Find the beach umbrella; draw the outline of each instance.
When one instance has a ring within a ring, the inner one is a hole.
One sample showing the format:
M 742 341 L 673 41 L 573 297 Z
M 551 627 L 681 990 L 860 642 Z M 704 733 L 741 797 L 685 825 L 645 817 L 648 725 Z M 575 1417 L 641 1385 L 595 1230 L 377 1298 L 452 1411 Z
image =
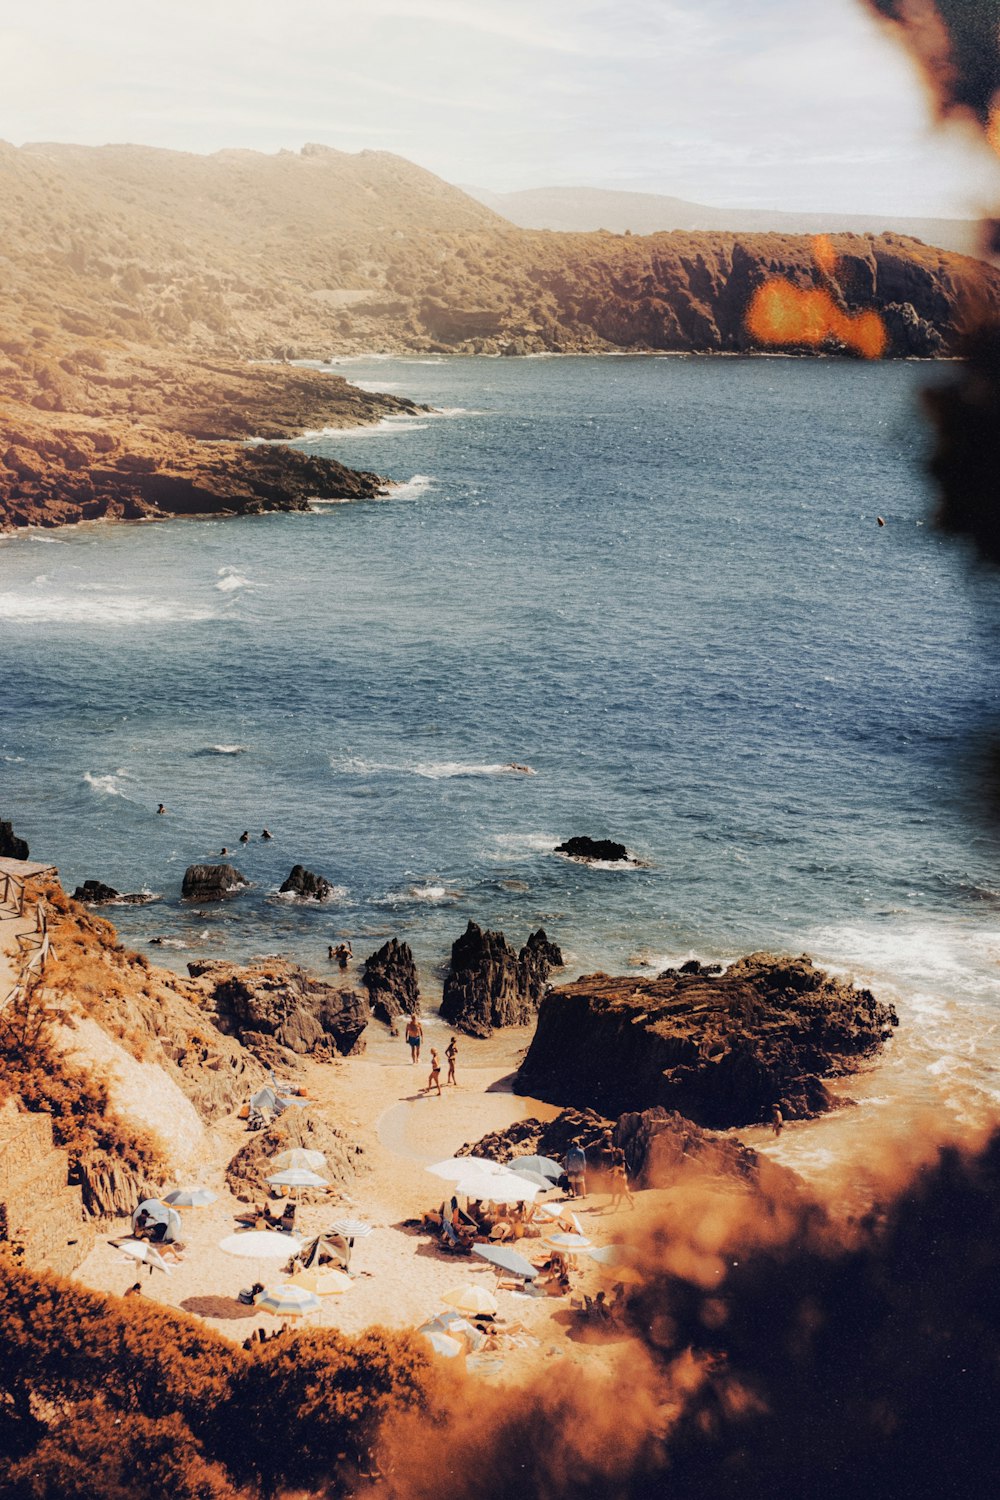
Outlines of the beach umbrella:
M 361 1220 L 350 1218 L 346 1218 L 335 1221 L 330 1227 L 330 1232 L 342 1236 L 350 1241 L 356 1238 L 363 1238 L 369 1236 L 373 1231 L 372 1226 Z
M 162 1271 L 168 1275 L 172 1275 L 172 1269 L 153 1245 L 148 1242 L 131 1240 L 127 1239 L 119 1243 L 116 1247 L 126 1256 L 133 1261 L 147 1264 L 150 1268 Z
M 326 1167 L 326 1158 L 323 1152 L 306 1148 L 292 1148 L 280 1152 L 272 1160 L 271 1165 L 275 1170 L 280 1172 L 297 1169 L 302 1169 L 320 1172 Z
M 419 1326 L 417 1332 L 423 1334 L 443 1331 L 453 1337 L 463 1337 L 472 1351 L 480 1350 L 486 1342 L 486 1338 L 482 1331 L 456 1311 L 447 1311 Z
M 255 1306 L 279 1316 L 299 1316 L 319 1310 L 321 1304 L 316 1294 L 301 1287 L 283 1283 L 270 1288 L 259 1294 L 255 1299 Z
M 180 1237 L 182 1226 L 181 1217 L 177 1210 L 159 1199 L 151 1199 L 141 1201 L 133 1212 L 131 1221 L 134 1232 L 144 1214 L 146 1222 L 167 1225 L 163 1240 L 168 1243 Z
M 499 1309 L 496 1299 L 485 1287 L 470 1284 L 453 1288 L 440 1299 L 447 1305 L 461 1312 L 476 1315 L 495 1315 Z
M 566 1214 L 565 1204 L 549 1202 L 538 1205 L 538 1213 L 546 1216 L 554 1220 L 558 1220 Z
M 319 1187 L 329 1187 L 328 1181 L 313 1171 L 307 1168 L 291 1168 L 267 1177 L 267 1182 L 274 1186 L 281 1186 L 290 1188 Z
M 212 1189 L 194 1187 L 174 1190 L 164 1195 L 163 1202 L 168 1205 L 176 1207 L 195 1207 L 206 1206 L 216 1201 L 218 1196 Z
M 551 1191 L 556 1185 L 550 1178 L 538 1172 L 523 1168 L 516 1168 L 515 1175 L 537 1188 L 539 1192 Z
M 489 1159 L 475 1156 L 453 1157 L 427 1167 L 426 1171 L 446 1181 L 457 1182 L 463 1178 L 483 1172 L 487 1174 L 504 1174 L 508 1170 L 504 1166 Z
M 586 1235 L 558 1232 L 548 1236 L 545 1242 L 550 1247 L 570 1253 L 583 1252 L 592 1248 L 592 1242 Z
M 464 1350 L 464 1346 L 461 1341 L 444 1332 L 433 1331 L 421 1334 L 423 1338 L 428 1342 L 435 1353 L 445 1357 L 452 1358 L 462 1354 Z
M 227 1253 L 245 1258 L 258 1259 L 284 1259 L 296 1256 L 302 1248 L 301 1242 L 289 1234 L 263 1230 L 250 1230 L 229 1235 L 219 1242 L 219 1248 Z
M 602 1276 L 613 1282 L 617 1282 L 623 1285 L 639 1285 L 644 1283 L 645 1279 L 641 1272 L 631 1265 L 610 1265 L 605 1263 L 597 1262 L 597 1269 Z
M 610 1267 L 627 1264 L 639 1258 L 639 1253 L 634 1247 L 619 1243 L 613 1243 L 605 1246 L 591 1248 L 587 1253 L 594 1260 L 599 1263 Z
M 545 1176 L 555 1182 L 563 1175 L 564 1170 L 560 1163 L 549 1157 L 536 1155 L 512 1158 L 508 1164 L 511 1170 L 518 1172 L 525 1170 Z
M 477 1243 L 472 1246 L 472 1251 L 498 1268 L 522 1279 L 530 1280 L 538 1275 L 537 1269 L 527 1260 L 515 1251 L 503 1245 L 483 1244 Z
M 351 1289 L 354 1284 L 351 1278 L 344 1273 L 332 1268 L 302 1271 L 289 1278 L 288 1285 L 293 1285 L 311 1292 L 320 1297 L 342 1293 Z

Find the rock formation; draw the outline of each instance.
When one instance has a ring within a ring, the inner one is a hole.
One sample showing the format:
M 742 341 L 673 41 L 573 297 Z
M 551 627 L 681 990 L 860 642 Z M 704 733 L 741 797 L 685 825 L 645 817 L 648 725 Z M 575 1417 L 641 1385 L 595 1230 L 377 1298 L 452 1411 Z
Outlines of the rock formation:
M 524 1025 L 532 1018 L 542 996 L 550 969 L 562 966 L 562 955 L 557 946 L 549 942 L 543 929 L 531 934 L 519 954 L 510 946 L 502 932 L 484 930 L 470 920 L 465 933 L 453 943 L 450 967 L 445 982 L 440 1014 L 450 1024 L 472 1035 L 483 1037 L 491 1035 L 494 1027 Z
M 843 1075 L 880 1050 L 898 1021 L 893 1008 L 876 1000 L 870 991 L 828 978 L 806 958 L 792 959 L 757 953 L 739 961 L 722 974 L 669 970 L 653 981 L 592 975 L 547 994 L 541 1004 L 536 1032 L 515 1084 L 516 1091 L 556 1103 L 595 1108 L 612 1115 L 663 1107 L 711 1129 L 759 1123 L 776 1103 L 788 1118 L 807 1117 L 830 1108 L 834 1101 L 821 1079 Z
M 187 966 L 192 977 L 200 980 L 214 1007 L 216 1022 L 223 1032 L 237 1037 L 254 1052 L 263 1039 L 270 1039 L 294 1053 L 324 1056 L 346 1055 L 364 1050 L 362 1034 L 371 1016 L 365 999 L 354 991 L 343 990 L 311 976 L 299 966 L 284 959 L 262 959 L 243 966 L 220 961 L 192 962 Z
M 226 1185 L 242 1201 L 259 1201 L 271 1192 L 265 1178 L 273 1173 L 272 1160 L 280 1152 L 298 1147 L 321 1151 L 327 1160 L 319 1174 L 331 1183 L 343 1186 L 350 1182 L 363 1164 L 363 1148 L 350 1140 L 339 1128 L 332 1126 L 311 1107 L 304 1109 L 290 1108 L 269 1126 L 252 1134 L 230 1161 L 226 1171 Z
M 250 882 L 233 866 L 229 863 L 213 865 L 195 865 L 188 867 L 183 878 L 181 894 L 183 899 L 199 902 L 215 902 L 250 886 Z
M 296 864 L 278 890 L 283 894 L 294 894 L 302 898 L 322 903 L 328 901 L 333 893 L 333 886 L 325 878 L 310 871 L 300 864 Z
M 103 905 L 107 904 L 130 905 L 145 905 L 155 901 L 157 897 L 149 893 L 140 892 L 123 894 L 100 881 L 94 880 L 86 880 L 73 891 L 73 899 L 87 905 Z
M 556 851 L 577 859 L 588 861 L 621 862 L 629 860 L 629 854 L 625 845 L 609 840 L 596 840 L 586 836 L 575 836 L 556 847 Z
M 0 857 L 24 861 L 29 860 L 29 847 L 26 841 L 16 836 L 11 821 L 0 821 Z
M 419 1014 L 421 1008 L 416 968 L 409 945 L 393 937 L 365 960 L 363 982 L 367 988 L 372 1014 L 392 1026 L 402 1013 Z

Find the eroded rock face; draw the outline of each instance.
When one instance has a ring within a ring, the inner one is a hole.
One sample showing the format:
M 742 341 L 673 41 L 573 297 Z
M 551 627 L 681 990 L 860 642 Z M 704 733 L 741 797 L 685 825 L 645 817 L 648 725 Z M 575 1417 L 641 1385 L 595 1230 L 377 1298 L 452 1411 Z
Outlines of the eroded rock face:
M 367 989 L 373 1015 L 391 1025 L 402 1013 L 419 1014 L 421 1008 L 416 967 L 409 945 L 393 937 L 365 960 L 363 981 Z
M 302 898 L 322 903 L 329 901 L 333 894 L 333 886 L 325 878 L 310 871 L 300 864 L 296 864 L 293 868 L 279 890 L 281 894 L 294 894 Z
M 611 840 L 596 840 L 586 836 L 577 836 L 570 838 L 556 848 L 556 852 L 563 853 L 571 857 L 588 861 L 617 862 L 629 861 L 629 854 L 625 845 Z
M 526 1025 L 537 1008 L 550 970 L 562 964 L 562 955 L 557 946 L 549 942 L 543 930 L 533 933 L 518 954 L 510 945 L 502 932 L 482 929 L 470 920 L 465 933 L 453 944 L 450 969 L 445 982 L 440 1014 L 450 1024 L 472 1035 L 488 1037 L 496 1026 Z
M 342 990 L 313 977 L 297 965 L 283 959 L 262 960 L 243 966 L 217 961 L 192 962 L 187 966 L 192 977 L 201 980 L 212 999 L 219 1028 L 253 1046 L 255 1036 L 273 1037 L 276 1042 L 297 1054 L 346 1055 L 363 1050 L 362 1034 L 371 1016 L 366 999 L 352 990 Z
M 535 1036 L 515 1082 L 515 1090 L 554 1102 L 594 1108 L 612 1116 L 658 1108 L 679 1113 L 701 1125 L 717 1129 L 760 1122 L 776 1104 L 787 1118 L 805 1118 L 830 1108 L 834 1101 L 822 1080 L 845 1074 L 880 1050 L 899 1021 L 894 1010 L 867 991 L 829 978 L 806 957 L 795 959 L 757 953 L 740 960 L 722 974 L 668 970 L 653 981 L 592 975 L 547 994 L 542 1002 Z
M 85 1210 L 94 1218 L 124 1217 L 131 1214 L 143 1199 L 156 1196 L 157 1189 L 126 1165 L 105 1152 L 95 1149 L 80 1156 L 72 1169 L 71 1180 L 80 1184 Z
M 250 882 L 230 863 L 211 865 L 193 865 L 186 869 L 182 884 L 182 898 L 200 902 L 216 901 L 250 886 Z
M 226 1171 L 226 1185 L 242 1201 L 260 1200 L 271 1191 L 265 1179 L 273 1173 L 272 1160 L 279 1152 L 298 1147 L 321 1151 L 326 1156 L 326 1164 L 318 1173 L 332 1184 L 344 1185 L 350 1182 L 363 1164 L 363 1148 L 349 1139 L 340 1129 L 331 1125 L 311 1108 L 303 1109 L 291 1108 L 266 1128 L 251 1134 L 230 1162 Z
M 159 899 L 151 893 L 139 892 L 121 894 L 115 889 L 97 880 L 87 880 L 73 892 L 73 899 L 90 906 L 107 904 L 128 905 L 145 905 Z
M 0 857 L 27 861 L 29 857 L 29 847 L 26 841 L 15 835 L 11 821 L 0 821 Z

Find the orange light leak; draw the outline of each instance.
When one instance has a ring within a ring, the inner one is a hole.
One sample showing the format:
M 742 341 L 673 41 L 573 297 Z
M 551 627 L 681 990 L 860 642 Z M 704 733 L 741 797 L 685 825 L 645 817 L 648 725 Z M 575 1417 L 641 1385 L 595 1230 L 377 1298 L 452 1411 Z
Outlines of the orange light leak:
M 829 291 L 822 287 L 800 288 L 785 278 L 776 277 L 759 286 L 752 296 L 745 318 L 747 330 L 758 343 L 770 345 L 802 345 L 817 347 L 833 337 L 865 359 L 878 359 L 883 355 L 888 340 L 882 318 L 873 310 L 851 315 L 838 307 Z M 816 236 L 812 242 L 815 265 L 828 281 L 832 281 L 837 267 L 837 257 L 828 236 Z

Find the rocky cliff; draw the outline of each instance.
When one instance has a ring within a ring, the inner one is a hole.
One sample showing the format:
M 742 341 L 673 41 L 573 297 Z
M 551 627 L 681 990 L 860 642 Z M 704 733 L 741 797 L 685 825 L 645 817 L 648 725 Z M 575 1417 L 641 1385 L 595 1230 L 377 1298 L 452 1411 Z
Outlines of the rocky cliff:
M 221 152 L 209 157 L 132 147 L 0 146 L 0 228 L 3 232 L 5 316 L 0 342 L 0 526 L 304 507 L 311 497 L 356 498 L 377 493 L 379 480 L 291 450 L 241 446 L 248 437 L 284 439 L 308 428 L 350 425 L 413 409 L 410 402 L 354 390 L 332 372 L 288 367 L 288 356 L 320 359 L 372 349 L 467 352 L 599 351 L 609 349 L 746 352 L 760 346 L 746 314 L 765 285 L 827 300 L 827 324 L 819 338 L 804 338 L 779 318 L 779 348 L 849 352 L 853 319 L 874 315 L 887 355 L 934 355 L 949 350 L 970 312 L 1000 309 L 1000 274 L 977 262 L 898 235 L 833 235 L 821 255 L 810 236 L 681 232 L 648 236 L 543 233 L 515 228 L 440 179 L 386 153 L 346 154 L 310 146 L 298 153 Z
M 562 965 L 562 955 L 557 946 L 549 942 L 543 929 L 531 934 L 519 953 L 514 950 L 501 932 L 484 930 L 470 920 L 465 933 L 454 942 L 440 1010 L 442 1017 L 452 1025 L 472 1035 L 484 1037 L 491 1035 L 494 1027 L 526 1025 L 539 1005 L 551 969 Z
M 556 1103 L 593 1108 L 613 1116 L 661 1107 L 711 1129 L 759 1123 L 776 1104 L 791 1119 L 825 1111 L 834 1102 L 822 1079 L 844 1075 L 881 1049 L 898 1021 L 892 1007 L 878 1001 L 869 991 L 829 978 L 806 958 L 793 959 L 753 953 L 721 973 L 703 970 L 696 962 L 645 981 L 594 974 L 551 992 L 542 1000 L 535 1035 L 515 1083 L 515 1090 Z
M 296 1054 L 343 1055 L 364 1050 L 362 1034 L 371 1017 L 365 997 L 315 978 L 296 964 L 276 957 L 240 966 L 222 961 L 201 961 L 188 964 L 191 977 L 199 982 L 213 1009 L 216 1022 L 223 1032 L 237 1037 L 253 1051 L 272 1060 L 271 1042 Z

